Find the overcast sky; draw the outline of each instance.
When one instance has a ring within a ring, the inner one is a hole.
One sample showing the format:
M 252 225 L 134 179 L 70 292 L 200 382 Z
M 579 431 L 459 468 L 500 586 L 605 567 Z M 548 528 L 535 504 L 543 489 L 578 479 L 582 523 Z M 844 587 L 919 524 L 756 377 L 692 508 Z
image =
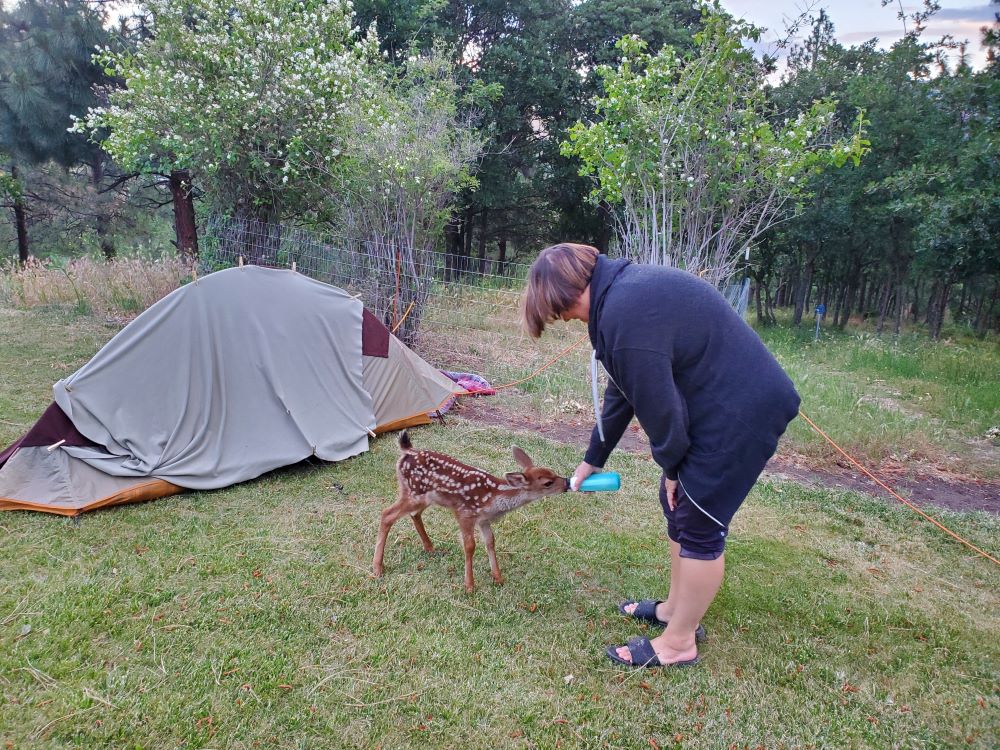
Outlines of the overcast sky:
M 770 42 L 783 35 L 786 20 L 796 18 L 803 9 L 824 7 L 835 27 L 836 39 L 846 46 L 852 46 L 877 36 L 881 47 L 887 47 L 903 36 L 903 25 L 898 19 L 899 3 L 895 1 L 883 8 L 880 0 L 821 0 L 814 2 L 807 0 L 722 0 L 722 6 L 732 13 L 770 30 L 763 39 Z M 939 0 L 941 9 L 930 21 L 924 34 L 924 40 L 933 40 L 950 33 L 957 41 L 967 40 L 970 63 L 976 68 L 981 68 L 985 60 L 985 53 L 980 44 L 980 28 L 991 23 L 1000 6 L 990 5 L 989 0 Z M 923 3 L 916 0 L 902 0 L 902 6 L 908 17 L 915 10 L 923 7 Z

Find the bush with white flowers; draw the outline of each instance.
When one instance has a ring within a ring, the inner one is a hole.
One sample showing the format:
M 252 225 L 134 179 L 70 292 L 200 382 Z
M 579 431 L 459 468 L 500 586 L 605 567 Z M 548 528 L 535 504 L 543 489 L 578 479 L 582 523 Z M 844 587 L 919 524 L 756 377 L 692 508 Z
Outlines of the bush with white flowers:
M 436 261 L 433 254 L 440 244 L 456 193 L 475 182 L 469 173 L 482 151 L 483 139 L 473 126 L 470 116 L 459 113 L 459 91 L 451 62 L 442 49 L 410 57 L 400 69 L 387 64 L 371 79 L 372 96 L 353 102 L 346 120 L 351 124 L 342 168 L 325 182 L 325 217 L 336 232 L 358 246 L 361 255 L 376 260 L 377 275 L 372 275 L 366 301 L 373 311 L 397 329 L 397 336 L 411 343 L 419 328 Z
M 345 0 L 148 0 L 143 4 L 152 19 L 153 34 L 134 49 L 99 49 L 97 57 L 125 86 L 108 90 L 108 104 L 91 110 L 74 124 L 77 130 L 92 133 L 125 169 L 145 173 L 168 173 L 174 170 L 189 170 L 194 184 L 202 188 L 215 210 L 256 219 L 273 220 L 307 209 L 316 198 L 317 163 L 329 169 L 344 149 L 344 114 L 351 100 L 365 96 L 369 61 L 379 56 L 373 32 L 363 39 L 352 26 L 352 7 Z

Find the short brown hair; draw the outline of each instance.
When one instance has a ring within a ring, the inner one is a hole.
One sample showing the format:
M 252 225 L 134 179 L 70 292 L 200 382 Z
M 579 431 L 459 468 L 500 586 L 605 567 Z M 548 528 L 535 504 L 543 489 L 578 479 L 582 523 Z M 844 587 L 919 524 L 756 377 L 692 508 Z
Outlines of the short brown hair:
M 540 337 L 546 325 L 556 320 L 562 313 L 573 305 L 586 288 L 590 282 L 599 252 L 596 248 L 587 245 L 568 243 L 561 243 L 543 249 L 529 269 L 527 286 L 522 299 L 522 323 L 526 332 L 534 338 Z

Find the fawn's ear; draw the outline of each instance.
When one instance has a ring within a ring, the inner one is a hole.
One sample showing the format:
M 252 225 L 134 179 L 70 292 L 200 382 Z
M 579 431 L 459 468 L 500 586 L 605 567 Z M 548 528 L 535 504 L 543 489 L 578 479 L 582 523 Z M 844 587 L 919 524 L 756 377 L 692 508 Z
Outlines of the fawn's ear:
M 511 487 L 518 488 L 528 486 L 529 482 L 523 473 L 516 472 L 505 473 L 505 480 Z
M 522 468 L 526 470 L 533 467 L 533 464 L 532 460 L 523 450 L 516 446 L 512 446 L 512 453 L 515 460 Z

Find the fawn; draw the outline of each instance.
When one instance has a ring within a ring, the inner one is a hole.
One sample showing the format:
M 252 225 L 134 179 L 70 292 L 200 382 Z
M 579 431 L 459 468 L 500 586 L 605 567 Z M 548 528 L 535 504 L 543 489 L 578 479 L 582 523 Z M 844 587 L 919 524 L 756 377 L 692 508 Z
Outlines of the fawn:
M 420 516 L 432 503 L 451 509 L 455 516 L 461 532 L 465 555 L 465 587 L 468 592 L 474 591 L 472 560 L 476 544 L 474 527 L 478 527 L 487 547 L 492 576 L 498 586 L 503 583 L 496 556 L 491 524 L 494 520 L 510 511 L 546 496 L 566 492 L 570 482 L 549 469 L 534 466 L 530 457 L 517 446 L 512 447 L 513 456 L 523 471 L 507 473 L 502 479 L 437 452 L 414 449 L 406 431 L 399 436 L 401 455 L 397 462 L 398 501 L 382 512 L 372 570 L 376 577 L 382 577 L 384 548 L 389 530 L 396 521 L 405 514 L 409 514 L 426 551 L 433 552 L 434 548 Z

